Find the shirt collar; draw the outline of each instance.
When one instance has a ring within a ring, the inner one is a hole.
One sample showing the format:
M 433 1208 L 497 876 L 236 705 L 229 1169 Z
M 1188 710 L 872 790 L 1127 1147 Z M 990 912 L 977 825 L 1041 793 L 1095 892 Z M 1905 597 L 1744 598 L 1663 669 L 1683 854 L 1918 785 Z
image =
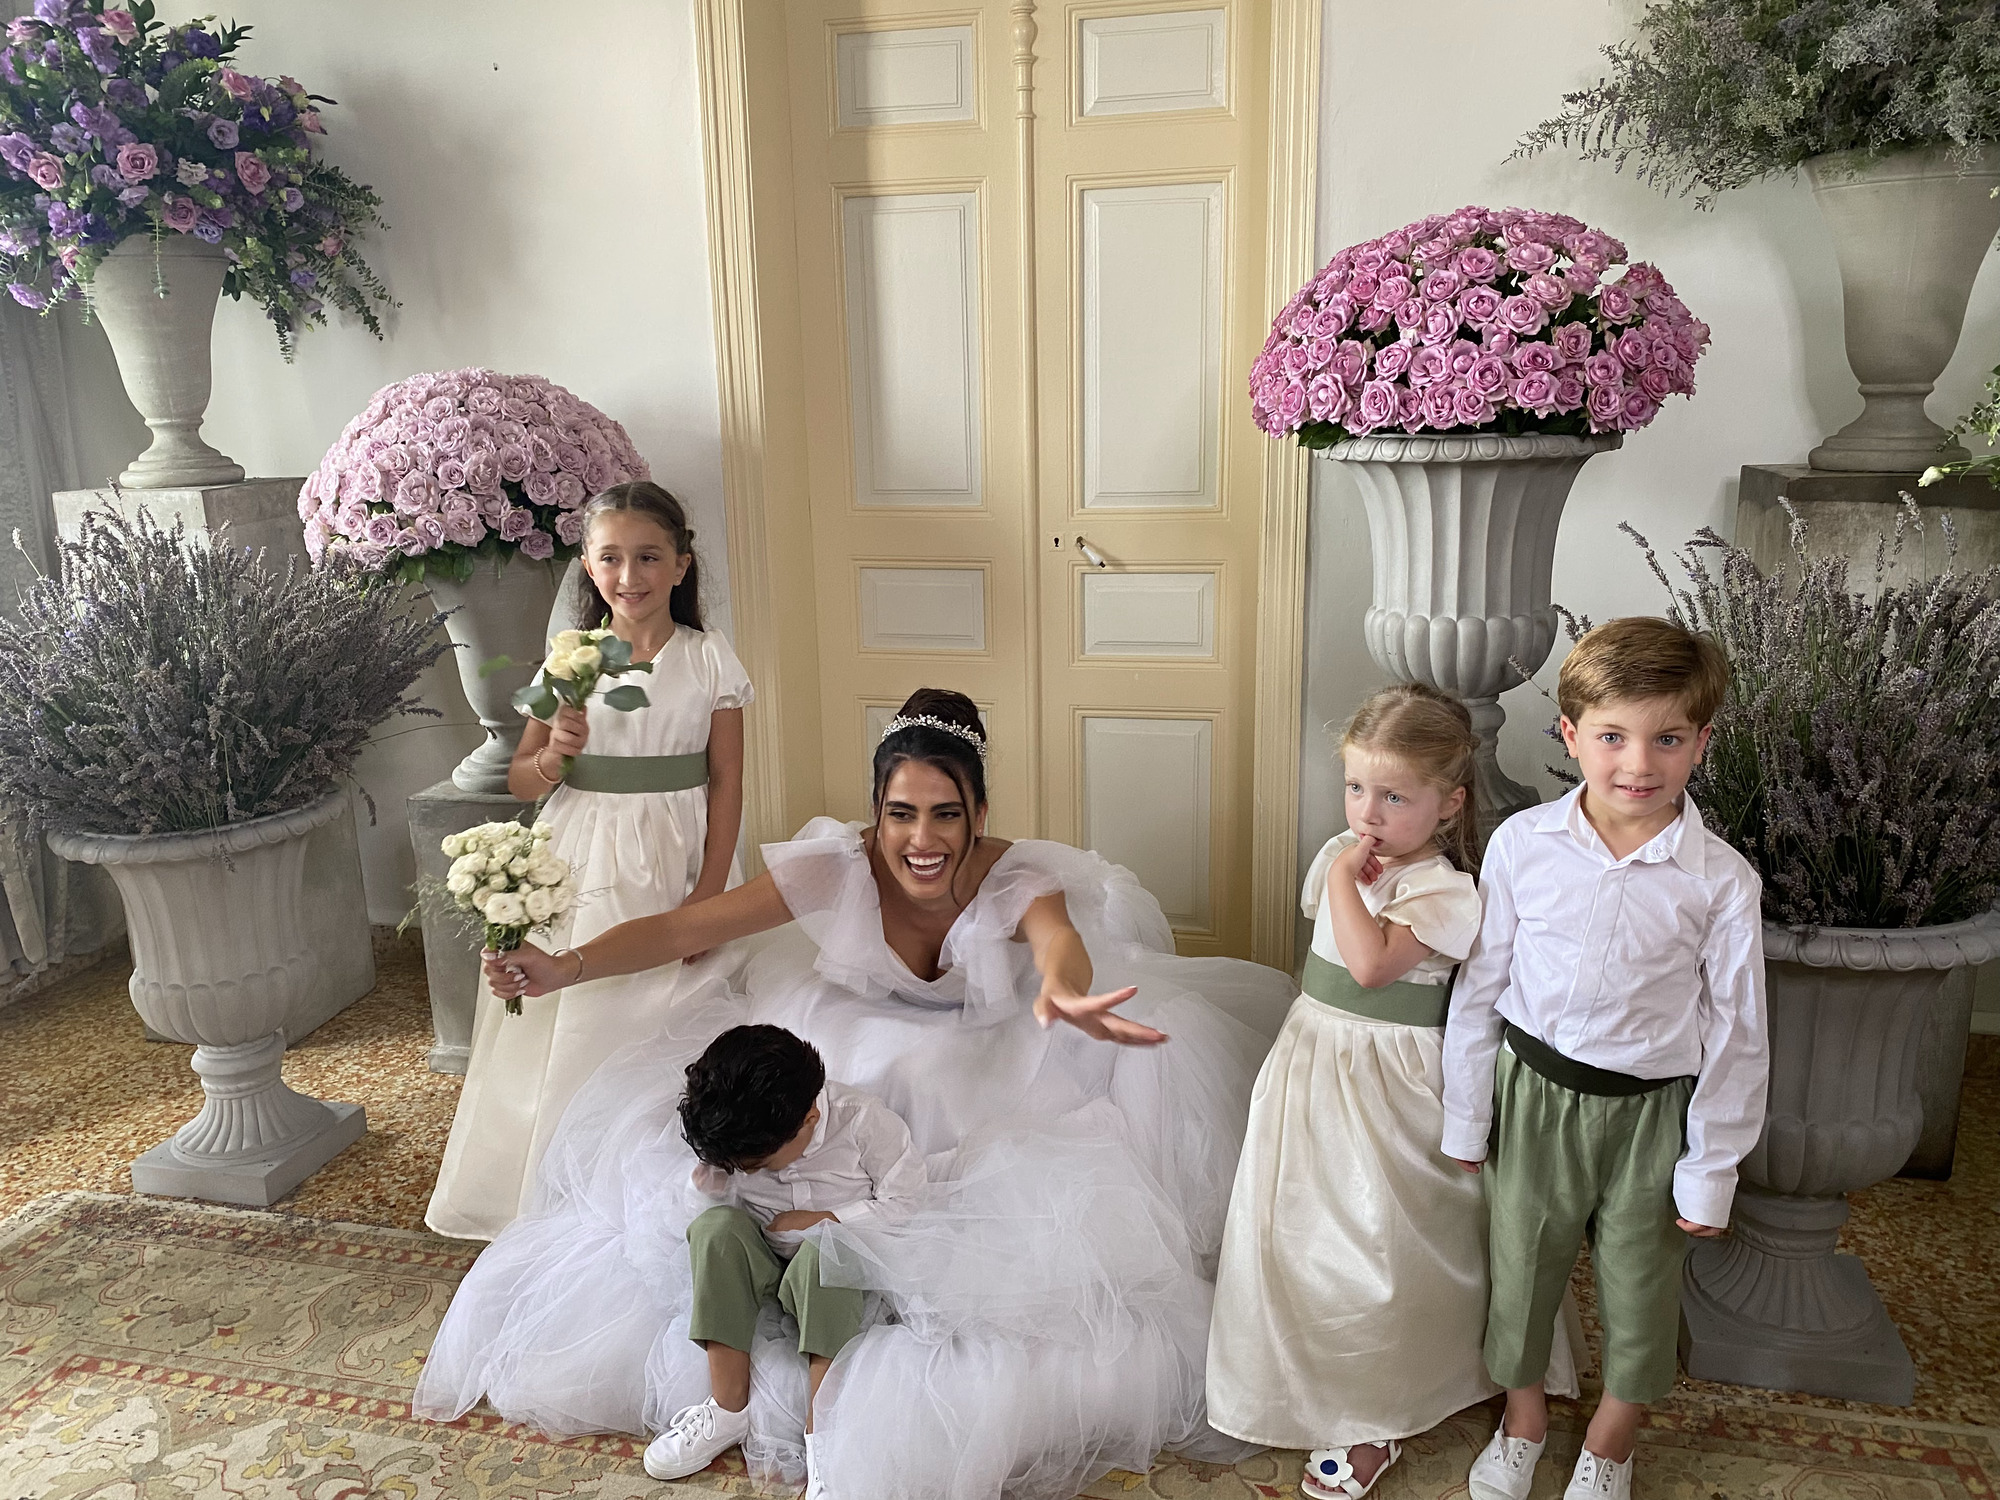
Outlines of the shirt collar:
M 1694 799 L 1683 793 L 1680 815 L 1646 844 L 1619 863 L 1660 863 L 1671 860 L 1696 878 L 1705 875 L 1705 825 Z M 1538 828 L 1545 833 L 1565 832 L 1584 847 L 1600 852 L 1609 860 L 1609 851 L 1582 811 L 1583 786 L 1577 786 L 1550 808 Z

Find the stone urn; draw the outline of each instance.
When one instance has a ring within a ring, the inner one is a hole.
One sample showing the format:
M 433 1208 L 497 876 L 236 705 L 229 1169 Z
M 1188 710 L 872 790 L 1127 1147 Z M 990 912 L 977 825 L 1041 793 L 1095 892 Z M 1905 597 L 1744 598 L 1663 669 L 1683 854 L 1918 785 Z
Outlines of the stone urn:
M 1923 1129 L 1918 1065 L 1926 1020 L 1953 971 L 2000 957 L 2000 908 L 1969 921 L 1925 928 L 1889 930 L 1823 928 L 1804 935 L 1770 923 L 1764 928 L 1771 1056 L 1767 1119 L 1760 1139 L 1741 1165 L 1730 1238 L 1694 1241 L 1683 1284 L 1682 1355 L 1691 1377 L 1885 1404 L 1908 1405 L 1914 1398 L 1914 1370 L 1905 1346 L 1858 1258 L 1835 1253 L 1839 1232 L 1850 1214 L 1846 1196 L 1891 1176 L 1906 1162 Z
M 1540 801 L 1535 792 L 1505 775 L 1496 759 L 1497 734 L 1505 716 L 1497 697 L 1523 680 L 1548 658 L 1558 623 L 1550 598 L 1553 557 L 1559 520 L 1578 471 L 1592 455 L 1620 447 L 1622 436 L 1534 436 L 1367 436 L 1334 445 L 1324 456 L 1349 467 L 1362 493 L 1371 535 L 1374 595 L 1365 619 L 1365 642 L 1374 661 L 1395 680 L 1422 682 L 1464 700 L 1479 737 L 1477 776 L 1482 807 L 1493 822 Z
M 1863 413 L 1812 451 L 1808 463 L 1817 470 L 1908 473 L 1967 456 L 1956 444 L 1940 451 L 1948 436 L 1925 412 L 1925 400 L 1956 349 L 1973 284 L 2000 227 L 2000 147 L 1990 146 L 1969 166 L 1942 147 L 1869 159 L 1855 152 L 1811 158 L 1806 166 L 1841 272 L 1847 356 L 1864 402 Z
M 222 250 L 189 235 L 170 234 L 156 241 L 148 234 L 129 238 L 114 246 L 95 271 L 87 293 L 92 314 L 101 322 L 112 348 L 126 392 L 153 434 L 151 444 L 119 477 L 121 487 L 140 489 L 219 486 L 241 482 L 246 471 L 199 437 L 211 390 L 211 335 L 213 318 L 227 267 Z
M 346 793 L 335 790 L 306 807 L 209 830 L 144 836 L 79 833 L 50 834 L 48 843 L 62 858 L 105 867 L 123 898 L 134 964 L 129 990 L 137 1012 L 154 1033 L 195 1047 L 192 1065 L 202 1082 L 205 1100 L 196 1117 L 132 1164 L 135 1191 L 260 1206 L 274 1202 L 365 1132 L 361 1106 L 319 1101 L 291 1090 L 282 1080 L 283 1024 L 312 978 L 303 917 L 304 861 L 310 834 L 346 813 Z
M 525 724 L 511 696 L 531 680 L 547 652 L 546 632 L 555 602 L 559 571 L 555 565 L 514 554 L 498 566 L 481 560 L 464 583 L 432 575 L 426 583 L 438 608 L 447 612 L 444 625 L 456 649 L 456 660 L 467 701 L 488 737 L 452 770 L 451 781 L 461 792 L 508 797 L 507 771 Z M 481 666 L 502 655 L 519 664 L 482 675 Z

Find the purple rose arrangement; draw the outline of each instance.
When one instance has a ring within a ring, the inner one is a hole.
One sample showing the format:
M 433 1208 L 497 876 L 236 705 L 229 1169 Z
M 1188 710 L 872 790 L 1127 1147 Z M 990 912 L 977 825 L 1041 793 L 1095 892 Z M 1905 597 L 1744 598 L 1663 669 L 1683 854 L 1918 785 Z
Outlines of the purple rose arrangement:
M 223 291 L 262 304 L 289 359 L 299 327 L 325 322 L 329 304 L 350 313 L 380 337 L 375 305 L 391 305 L 386 290 L 353 248 L 360 233 L 380 221 L 378 195 L 313 156 L 313 136 L 325 134 L 318 106 L 333 102 L 308 93 L 292 78 L 269 80 L 242 73 L 230 61 L 250 27 L 211 30 L 207 20 L 170 27 L 155 19 L 153 0 L 107 9 L 103 0 L 35 0 L 32 13 L 9 22 L 0 36 L 0 280 L 18 303 L 40 311 L 86 294 L 93 271 L 111 247 L 132 236 L 190 235 L 220 248 L 229 263 Z
M 468 369 L 412 377 L 382 389 L 347 427 L 302 488 L 298 503 L 308 549 L 316 563 L 331 552 L 415 583 L 428 575 L 466 580 L 479 559 L 503 560 L 516 552 L 534 560 L 573 558 L 582 540 L 581 508 L 589 497 L 617 483 L 650 478 L 650 470 L 621 425 L 546 378 Z
M 1636 430 L 1651 421 L 1668 395 L 1692 395 L 1694 366 L 1709 342 L 1709 327 L 1689 312 L 1657 268 L 1626 262 L 1624 244 L 1565 215 L 1512 208 L 1467 207 L 1449 215 L 1435 215 L 1341 252 L 1282 309 L 1249 378 L 1254 420 L 1272 438 L 1294 434 L 1310 449 L 1377 432 L 1448 434 L 1584 434 Z

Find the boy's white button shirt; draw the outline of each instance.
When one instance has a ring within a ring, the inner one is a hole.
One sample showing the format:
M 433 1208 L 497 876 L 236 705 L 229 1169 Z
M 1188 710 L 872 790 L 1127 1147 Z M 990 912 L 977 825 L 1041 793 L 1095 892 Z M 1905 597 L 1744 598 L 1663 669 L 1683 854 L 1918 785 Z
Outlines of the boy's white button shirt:
M 821 1114 L 807 1148 L 792 1164 L 774 1171 L 725 1172 L 702 1164 L 695 1167 L 694 1186 L 709 1197 L 742 1208 L 763 1227 L 779 1213 L 796 1210 L 830 1212 L 844 1225 L 905 1206 L 927 1180 L 924 1157 L 915 1147 L 905 1121 L 872 1095 L 829 1080 L 816 1101 Z M 803 1232 L 789 1231 L 775 1234 L 765 1231 L 775 1247 L 795 1248 Z
M 1580 788 L 1554 803 L 1522 811 L 1496 829 L 1482 864 L 1484 907 L 1479 938 L 1459 974 L 1445 1036 L 1444 1154 L 1471 1162 L 1486 1157 L 1501 1023 L 1508 1020 L 1573 1060 L 1643 1079 L 1697 1075 L 1687 1119 L 1687 1145 L 1673 1179 L 1678 1213 L 1693 1223 L 1727 1225 L 1738 1164 L 1758 1138 L 1764 1120 L 1768 1065 L 1759 877 L 1740 854 L 1706 828 L 1691 798 L 1670 826 L 1625 859 L 1614 859 L 1583 813 Z

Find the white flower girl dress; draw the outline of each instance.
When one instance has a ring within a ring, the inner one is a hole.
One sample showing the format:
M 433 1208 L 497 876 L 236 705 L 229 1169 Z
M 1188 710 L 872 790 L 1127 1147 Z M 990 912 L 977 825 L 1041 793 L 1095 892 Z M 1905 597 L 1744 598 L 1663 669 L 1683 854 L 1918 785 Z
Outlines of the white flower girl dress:
M 1107 1468 L 1145 1469 L 1163 1448 L 1225 1462 L 1252 1450 L 1211 1430 L 1204 1416 L 1204 1365 L 1213 1272 L 1253 1077 L 1295 991 L 1287 975 L 1238 960 L 1177 958 L 1162 911 L 1128 871 L 1065 845 L 1025 840 L 1006 849 L 946 938 L 937 979 L 915 977 L 884 940 L 877 890 L 858 827 L 818 818 L 793 841 L 764 848 L 765 861 L 797 922 L 757 954 L 739 979 L 748 999 L 713 989 L 682 997 L 660 1032 L 611 1059 L 577 1095 L 543 1162 L 538 1201 L 481 1256 L 450 1307 L 413 1402 L 418 1414 L 448 1420 L 485 1395 L 503 1415 L 558 1432 L 655 1430 L 709 1393 L 704 1351 L 687 1339 L 687 1222 L 702 1208 L 675 1112 L 685 1066 L 720 1029 L 751 1021 L 784 1025 L 818 1046 L 832 1078 L 878 1096 L 905 1119 L 928 1160 L 929 1187 L 900 1223 L 822 1226 L 822 1264 L 828 1281 L 871 1288 L 871 1324 L 838 1357 L 819 1395 L 814 1445 L 820 1480 L 836 1500 L 1065 1500 Z M 1120 1012 L 1169 1033 L 1159 1048 L 1123 1048 L 1034 1021 L 1035 976 L 1027 944 L 1011 940 L 1029 903 L 1060 890 L 1095 965 L 1095 988 L 1140 987 Z M 796 1482 L 802 1471 L 805 1368 L 769 1308 L 753 1356 L 751 1468 L 760 1478 Z
M 679 963 L 667 970 L 595 980 L 522 1001 L 523 1014 L 509 1016 L 480 977 L 469 1067 L 425 1221 L 434 1231 L 454 1237 L 490 1239 L 508 1224 L 529 1196 L 537 1166 L 573 1094 L 610 1054 L 660 1025 L 686 984 Z M 550 796 L 542 814 L 556 829 L 549 848 L 571 864 L 580 900 L 573 913 L 536 941 L 552 949 L 582 944 L 621 922 L 678 908 L 700 876 L 707 837 L 708 786 L 658 791 L 598 791 L 564 784 Z M 640 757 L 682 757 L 706 750 L 714 711 L 747 706 L 755 696 L 740 661 L 721 634 L 677 626 L 642 679 L 649 704 L 623 713 L 594 696 L 585 707 L 589 725 L 588 757 L 603 762 Z

